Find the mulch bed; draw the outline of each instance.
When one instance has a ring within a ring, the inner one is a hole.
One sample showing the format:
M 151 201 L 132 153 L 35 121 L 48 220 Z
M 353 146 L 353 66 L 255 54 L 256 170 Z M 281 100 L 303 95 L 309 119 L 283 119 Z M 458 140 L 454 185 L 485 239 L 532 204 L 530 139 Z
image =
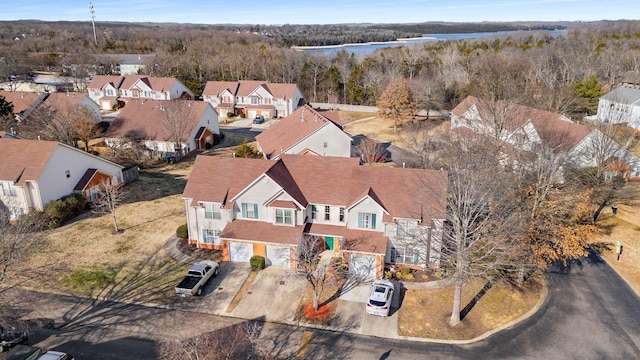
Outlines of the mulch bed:
M 176 246 L 179 251 L 184 254 L 188 256 L 194 257 L 198 259 L 207 260 L 211 260 L 219 262 L 223 261 L 222 260 L 222 251 L 209 249 L 197 248 L 193 245 L 188 243 L 187 239 L 178 239 Z

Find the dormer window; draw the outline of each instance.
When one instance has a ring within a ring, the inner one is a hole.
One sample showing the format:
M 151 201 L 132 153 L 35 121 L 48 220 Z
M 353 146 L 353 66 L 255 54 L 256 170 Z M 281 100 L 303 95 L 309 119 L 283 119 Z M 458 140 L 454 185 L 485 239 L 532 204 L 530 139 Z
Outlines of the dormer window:
M 376 214 L 371 213 L 359 212 L 358 215 L 358 228 L 363 229 L 375 229 L 376 227 Z
M 276 224 L 283 224 L 292 225 L 293 223 L 292 209 L 276 209 Z

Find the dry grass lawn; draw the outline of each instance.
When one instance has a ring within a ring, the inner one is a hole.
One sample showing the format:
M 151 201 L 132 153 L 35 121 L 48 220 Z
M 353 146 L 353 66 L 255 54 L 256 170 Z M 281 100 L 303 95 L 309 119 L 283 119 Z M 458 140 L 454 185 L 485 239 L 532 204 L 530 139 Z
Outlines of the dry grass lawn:
M 472 339 L 516 319 L 532 309 L 540 299 L 542 292 L 541 280 L 537 278 L 527 282 L 523 289 L 517 289 L 506 283 L 501 281 L 494 285 L 484 294 L 458 326 L 452 327 L 449 324 L 453 299 L 453 287 L 446 287 L 433 289 L 411 290 L 406 290 L 398 316 L 398 335 L 403 336 L 422 337 L 424 338 L 462 340 Z M 477 278 L 467 283 L 463 288 L 462 309 L 466 306 L 487 283 Z
M 46 233 L 45 238 L 34 250 L 27 262 L 20 265 L 13 273 L 20 275 L 12 279 L 14 283 L 22 282 L 21 286 L 39 290 L 142 301 L 168 302 L 173 298 L 173 288 L 186 271 L 188 265 L 177 263 L 164 250 L 165 243 L 174 233 L 178 226 L 185 223 L 184 204 L 180 197 L 193 163 L 180 163 L 162 168 L 149 170 L 140 173 L 140 179 L 124 188 L 127 194 L 125 203 L 117 211 L 118 226 L 125 232 L 114 235 L 112 217 L 104 215 L 85 214 L 70 224 Z M 81 286 L 73 290 L 64 279 L 81 269 L 105 275 L 111 280 L 105 288 L 99 289 Z
M 359 120 L 372 117 L 374 117 L 377 115 L 374 113 L 365 112 L 345 111 L 339 111 L 340 117 L 340 125 L 345 125 L 353 121 Z
M 402 140 L 400 127 L 398 127 L 397 132 L 394 128 L 394 122 L 390 120 L 379 118 L 374 116 L 365 120 L 355 121 L 351 122 L 344 126 L 344 131 L 345 131 L 353 136 L 360 135 L 364 135 L 373 139 L 385 142 L 391 142 L 399 146 Z
M 597 250 L 609 265 L 625 279 L 636 292 L 640 295 L 640 262 L 637 260 L 640 259 L 640 226 L 630 223 L 610 214 L 611 213 L 603 214 L 598 222 L 599 231 L 595 234 L 591 242 L 593 248 Z M 615 251 L 615 245 L 617 241 L 621 242 L 623 249 L 619 262 Z

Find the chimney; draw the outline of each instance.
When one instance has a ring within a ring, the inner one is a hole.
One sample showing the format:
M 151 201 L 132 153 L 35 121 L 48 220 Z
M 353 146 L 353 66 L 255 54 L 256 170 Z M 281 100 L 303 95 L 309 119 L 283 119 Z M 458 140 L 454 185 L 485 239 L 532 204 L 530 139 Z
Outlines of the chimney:
M 37 137 L 38 142 L 39 141 L 41 140 L 41 136 L 39 134 Z
M 405 168 L 405 164 L 404 161 L 402 164 L 402 168 Z
M 304 122 L 304 110 L 305 110 L 303 107 L 301 114 L 301 122 Z

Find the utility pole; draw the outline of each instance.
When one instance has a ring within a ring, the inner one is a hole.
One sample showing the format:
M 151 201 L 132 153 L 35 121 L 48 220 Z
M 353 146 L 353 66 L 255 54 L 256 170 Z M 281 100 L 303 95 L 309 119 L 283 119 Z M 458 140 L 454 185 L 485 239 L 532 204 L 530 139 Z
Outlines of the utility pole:
M 97 41 L 96 31 L 95 26 L 95 13 L 94 8 L 92 3 L 90 1 L 89 5 L 89 9 L 91 17 L 92 24 L 93 30 L 94 40 L 96 48 L 98 46 Z

